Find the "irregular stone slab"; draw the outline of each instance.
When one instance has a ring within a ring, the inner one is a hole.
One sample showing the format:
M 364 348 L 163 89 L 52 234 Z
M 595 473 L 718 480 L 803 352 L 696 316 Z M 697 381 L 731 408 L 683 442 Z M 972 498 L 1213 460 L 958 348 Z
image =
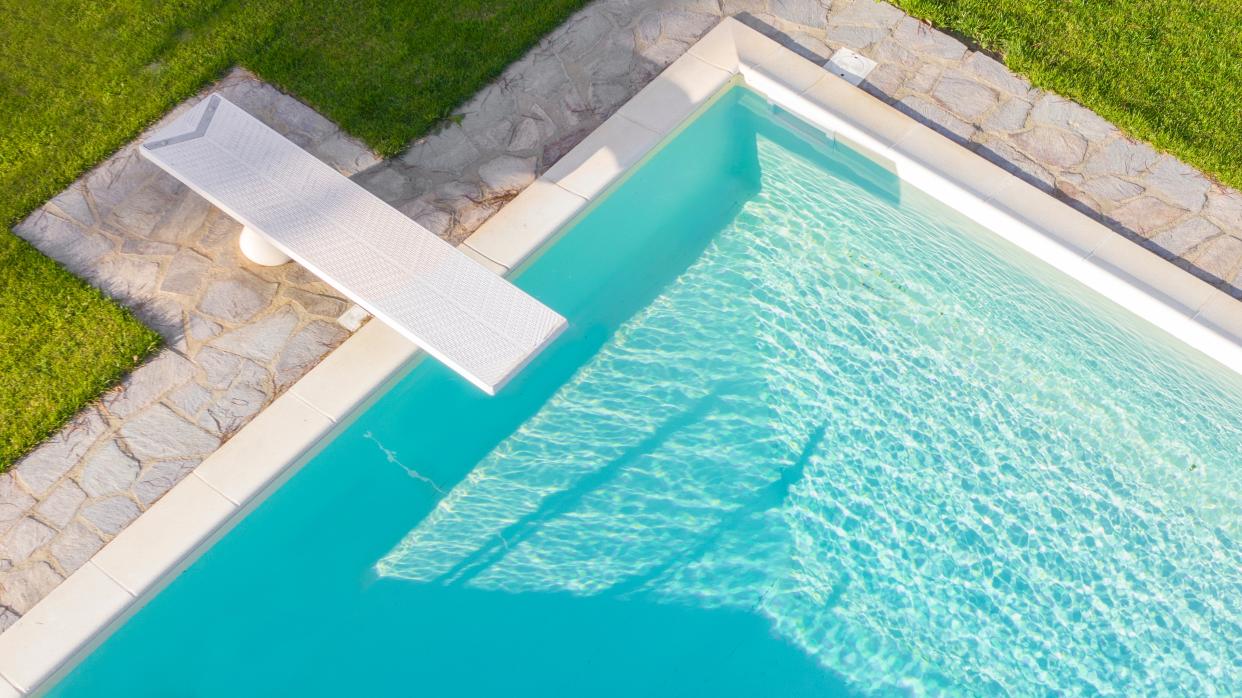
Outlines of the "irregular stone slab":
M 536 159 L 532 157 L 521 158 L 503 154 L 479 167 L 479 175 L 487 189 L 494 192 L 516 192 L 524 188 L 535 179 L 535 165 Z
M 148 237 L 154 240 L 172 243 L 183 243 L 193 239 L 195 235 L 206 223 L 214 209 L 208 202 L 192 192 L 184 190 L 169 201 L 165 206 L 166 215 L 161 218 L 148 233 Z M 173 181 L 171 177 L 161 172 L 160 176 Z
M 0 559 L 7 560 L 14 566 L 21 564 L 36 550 L 43 546 L 54 537 L 55 533 L 53 529 L 31 517 L 25 517 L 12 526 L 0 542 Z
M 961 42 L 911 17 L 907 16 L 897 22 L 894 32 L 894 39 L 911 51 L 950 61 L 960 60 L 965 54 L 967 49 Z
M 275 380 L 278 390 L 291 384 L 311 369 L 321 357 L 344 341 L 348 335 L 338 324 L 320 321 L 316 321 L 308 325 L 292 337 L 288 345 L 282 353 L 275 369 Z
M 89 232 L 76 224 L 40 210 L 14 228 L 14 232 L 45 254 L 80 276 L 84 276 L 95 268 L 101 259 L 114 249 L 114 243 L 101 233 Z
M 370 192 L 386 202 L 391 202 L 407 198 L 413 186 L 409 179 L 398 171 L 396 167 L 380 165 L 357 175 L 353 179 Z
M 978 151 L 980 155 L 1009 172 L 1046 192 L 1052 192 L 1056 185 L 1056 178 L 1044 168 L 1005 142 L 994 139 L 987 139 L 982 143 L 983 147 Z
M 69 188 L 49 201 L 46 207 L 48 211 L 70 220 L 85 228 L 93 226 L 96 222 L 85 194 L 78 184 Z
M 960 143 L 969 141 L 976 130 L 974 126 L 964 121 L 941 107 L 930 102 L 918 96 L 908 96 L 903 98 L 894 106 L 919 121 L 930 126 Z
M 347 303 L 339 297 L 310 292 L 302 289 L 290 288 L 285 292 L 289 297 L 309 313 L 327 318 L 335 318 L 347 308 Z
M 20 618 L 20 615 L 12 610 L 7 608 L 0 607 L 0 633 L 7 629 Z
M 153 403 L 170 390 L 183 384 L 193 376 L 195 371 L 193 364 L 179 353 L 169 350 L 163 350 L 157 354 L 155 358 L 138 368 L 123 380 L 120 386 L 106 394 L 103 400 L 104 407 L 113 417 L 122 419 L 129 416 Z
M 0 603 L 19 614 L 24 614 L 64 579 L 48 563 L 41 561 L 10 570 L 0 578 Z
M 930 92 L 939 79 L 943 71 L 942 67 L 930 63 L 919 66 L 910 76 L 903 86 L 904 89 L 912 92 L 923 93 Z M 920 95 L 917 99 L 923 99 Z
M 88 408 L 85 412 L 81 413 L 66 426 L 17 463 L 13 471 L 30 492 L 37 496 L 45 493 L 67 472 L 78 463 L 86 452 L 106 430 L 106 423 L 96 410 Z
M 841 25 L 833 23 L 829 25 L 825 33 L 825 41 L 838 46 L 844 46 L 856 50 L 861 50 L 886 38 L 891 32 L 887 29 L 876 27 L 863 27 L 848 25 Z
M 1082 185 L 1084 190 L 1097 198 L 1114 203 L 1119 203 L 1138 195 L 1144 191 L 1144 187 L 1111 175 L 1088 180 Z
M 236 355 L 208 346 L 200 350 L 195 358 L 197 364 L 204 372 L 206 377 L 205 386 L 214 389 L 222 389 L 228 387 L 232 382 L 243 361 L 248 361 Z
M 271 395 L 269 391 L 267 370 L 248 362 L 242 364 L 242 368 L 233 382 L 219 399 L 212 401 L 198 420 L 198 425 L 207 431 L 222 437 L 227 437 L 235 432 L 270 401 Z
M 163 405 L 157 405 L 132 418 L 122 426 L 120 432 L 132 454 L 142 461 L 183 458 L 208 454 L 218 447 L 220 440 L 187 421 Z
M 1069 168 L 1083 161 L 1087 150 L 1087 143 L 1082 136 L 1056 128 L 1039 126 L 1018 134 L 1012 138 L 1017 146 L 1035 160 L 1058 167 Z
M 9 473 L 0 473 L 0 533 L 6 530 L 15 522 L 21 519 L 37 501 L 15 481 L 13 475 Z
M 55 527 L 62 529 L 69 524 L 86 498 L 85 492 L 75 483 L 71 480 L 65 479 L 40 503 L 36 510 L 40 518 Z
M 995 106 L 999 100 L 998 95 L 993 90 L 955 72 L 950 71 L 941 77 L 932 92 L 932 96 L 951 111 L 967 119 L 976 119 Z
M 1224 281 L 1232 281 L 1242 266 L 1242 240 L 1226 235 L 1221 235 L 1207 245 L 1203 252 L 1196 256 L 1194 263 L 1197 268 L 1214 279 Z
M 660 21 L 660 28 L 662 37 L 689 44 L 695 42 L 720 21 L 720 17 L 702 12 L 679 10 L 661 12 Z M 817 21 L 822 23 L 823 7 L 818 12 L 821 17 Z M 813 5 L 815 0 L 805 0 Z M 806 24 L 805 21 L 798 24 Z
M 840 3 L 836 2 L 831 3 L 831 22 L 864 27 L 874 27 L 886 29 L 892 29 L 905 15 L 902 11 L 891 5 L 873 0 L 854 0 L 838 10 Z
M 200 463 L 202 459 L 187 459 L 181 460 L 161 461 L 148 466 L 142 470 L 132 489 L 134 495 L 143 506 L 149 506 L 187 475 Z
M 134 193 L 117 202 L 105 222 L 108 226 L 144 237 L 149 236 L 155 227 L 173 206 L 176 201 L 185 195 L 185 189 L 170 177 L 161 175 L 152 178 L 149 182 Z
M 266 282 L 252 275 L 243 272 L 239 272 L 229 278 L 213 281 L 208 287 L 198 305 L 198 309 L 210 316 L 234 324 L 247 322 L 261 311 L 269 306 L 277 288 L 276 284 Z
M 1209 192 L 1205 214 L 1224 227 L 1233 232 L 1242 231 L 1242 193 L 1232 191 L 1215 191 Z
M 770 11 L 776 16 L 791 22 L 811 27 L 823 28 L 827 26 L 826 9 L 816 0 L 770 0 Z
M 1031 85 L 1029 81 L 1013 73 L 1001 63 L 983 53 L 972 52 L 963 63 L 962 68 L 963 72 L 980 79 L 996 88 L 1013 95 L 1020 96 L 1026 96 L 1031 90 Z
M 1180 256 L 1222 233 L 1221 229 L 1203 218 L 1194 217 L 1152 238 L 1151 242 L 1170 254 Z
M 1101 175 L 1132 176 L 1141 174 L 1156 161 L 1158 155 L 1150 146 L 1125 139 L 1115 139 L 1096 152 L 1084 163 L 1082 171 L 1089 176 Z
M 111 536 L 116 534 L 137 517 L 140 511 L 136 503 L 128 497 L 118 495 L 89 503 L 82 509 L 81 516 L 85 521 L 91 524 L 104 534 Z
M 1028 116 L 1032 107 L 1031 103 L 1019 98 L 1010 98 L 1004 102 L 985 118 L 982 124 L 984 129 L 994 131 L 1016 131 L 1022 129 L 1026 124 Z
M 191 296 L 195 295 L 205 282 L 211 267 L 211 260 L 192 250 L 181 248 L 174 256 L 170 263 L 160 287 L 161 291 Z
M 1041 124 L 1057 127 L 1074 133 L 1093 141 L 1103 139 L 1118 133 L 1116 127 L 1093 112 L 1078 104 L 1051 93 L 1044 93 L 1035 103 L 1031 115 L 1032 120 Z
M 239 329 L 225 334 L 212 341 L 211 345 L 232 353 L 263 363 L 269 362 L 285 344 L 298 323 L 298 318 L 295 312 L 286 306 L 281 308 L 265 318 Z
M 135 459 L 122 451 L 114 440 L 108 440 L 88 458 L 79 479 L 80 486 L 90 497 L 101 497 L 127 491 L 137 476 L 139 469 L 139 464 Z
M 135 146 L 128 146 L 115 156 L 106 161 L 86 175 L 82 181 L 98 216 L 103 219 L 107 219 L 115 206 L 125 201 L 158 173 L 158 168 L 138 156 Z
M 1148 188 L 1159 192 L 1162 197 L 1191 212 L 1197 212 L 1204 206 L 1207 194 L 1211 187 L 1211 183 L 1203 174 L 1168 155 L 1161 155 L 1143 180 Z
M 49 548 L 50 554 L 59 565 L 63 574 L 70 574 L 78 569 L 103 547 L 104 541 L 99 535 L 80 523 L 75 523 L 63 531 L 52 543 Z
M 1146 237 L 1182 216 L 1185 212 L 1151 196 L 1144 196 L 1133 200 L 1112 211 L 1111 215 L 1117 222 L 1141 236 Z

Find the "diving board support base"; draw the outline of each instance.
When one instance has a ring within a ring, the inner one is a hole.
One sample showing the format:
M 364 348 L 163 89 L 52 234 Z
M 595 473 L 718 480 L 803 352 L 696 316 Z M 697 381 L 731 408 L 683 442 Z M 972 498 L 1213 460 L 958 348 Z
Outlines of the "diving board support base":
M 248 227 L 243 226 L 239 239 L 239 247 L 247 259 L 259 265 L 272 267 L 282 265 L 291 261 L 291 257 L 269 242 L 259 233 Z

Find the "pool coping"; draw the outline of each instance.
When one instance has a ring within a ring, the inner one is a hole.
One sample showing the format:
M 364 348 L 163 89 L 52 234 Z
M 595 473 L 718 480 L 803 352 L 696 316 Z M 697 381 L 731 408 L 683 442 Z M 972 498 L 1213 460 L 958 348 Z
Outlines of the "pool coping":
M 1236 372 L 1242 373 L 1242 315 L 1235 299 L 873 97 L 735 19 L 727 16 L 613 115 L 458 246 L 493 272 L 504 275 L 520 268 L 721 91 L 740 81 L 850 147 L 865 153 L 898 175 L 902 182 L 928 193 L 1010 242 Z M 420 354 L 413 345 L 380 322 L 369 323 L 326 358 L 0 636 L 0 698 L 37 692 L 65 673 L 249 511 L 296 472 L 325 440 L 413 365 Z

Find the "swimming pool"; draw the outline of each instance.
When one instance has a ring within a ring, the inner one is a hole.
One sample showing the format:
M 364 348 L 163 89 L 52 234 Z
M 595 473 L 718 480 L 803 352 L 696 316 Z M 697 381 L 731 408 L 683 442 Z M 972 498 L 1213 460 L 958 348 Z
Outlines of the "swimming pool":
M 741 87 L 733 87 L 593 208 L 516 278 L 517 284 L 570 319 L 570 329 L 500 395 L 489 399 L 437 364 L 423 361 L 54 687 L 53 695 L 371 694 L 542 695 L 845 695 L 875 693 L 1089 693 L 1131 689 L 1201 695 L 1242 685 L 1242 614 L 1232 602 L 1242 588 L 1237 458 L 1242 432 L 1233 422 L 1242 394 L 1237 377 L 899 181 L 891 172 Z

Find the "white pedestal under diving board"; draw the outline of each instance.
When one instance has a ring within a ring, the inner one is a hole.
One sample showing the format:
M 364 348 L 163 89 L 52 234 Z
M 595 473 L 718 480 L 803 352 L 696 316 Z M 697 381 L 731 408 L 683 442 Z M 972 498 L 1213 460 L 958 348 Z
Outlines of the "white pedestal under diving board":
M 139 149 L 143 155 L 248 228 L 250 233 L 273 245 L 268 261 L 279 262 L 281 254 L 287 255 L 490 395 L 502 386 L 566 327 L 565 319 L 220 96 L 213 94 L 147 140 Z

